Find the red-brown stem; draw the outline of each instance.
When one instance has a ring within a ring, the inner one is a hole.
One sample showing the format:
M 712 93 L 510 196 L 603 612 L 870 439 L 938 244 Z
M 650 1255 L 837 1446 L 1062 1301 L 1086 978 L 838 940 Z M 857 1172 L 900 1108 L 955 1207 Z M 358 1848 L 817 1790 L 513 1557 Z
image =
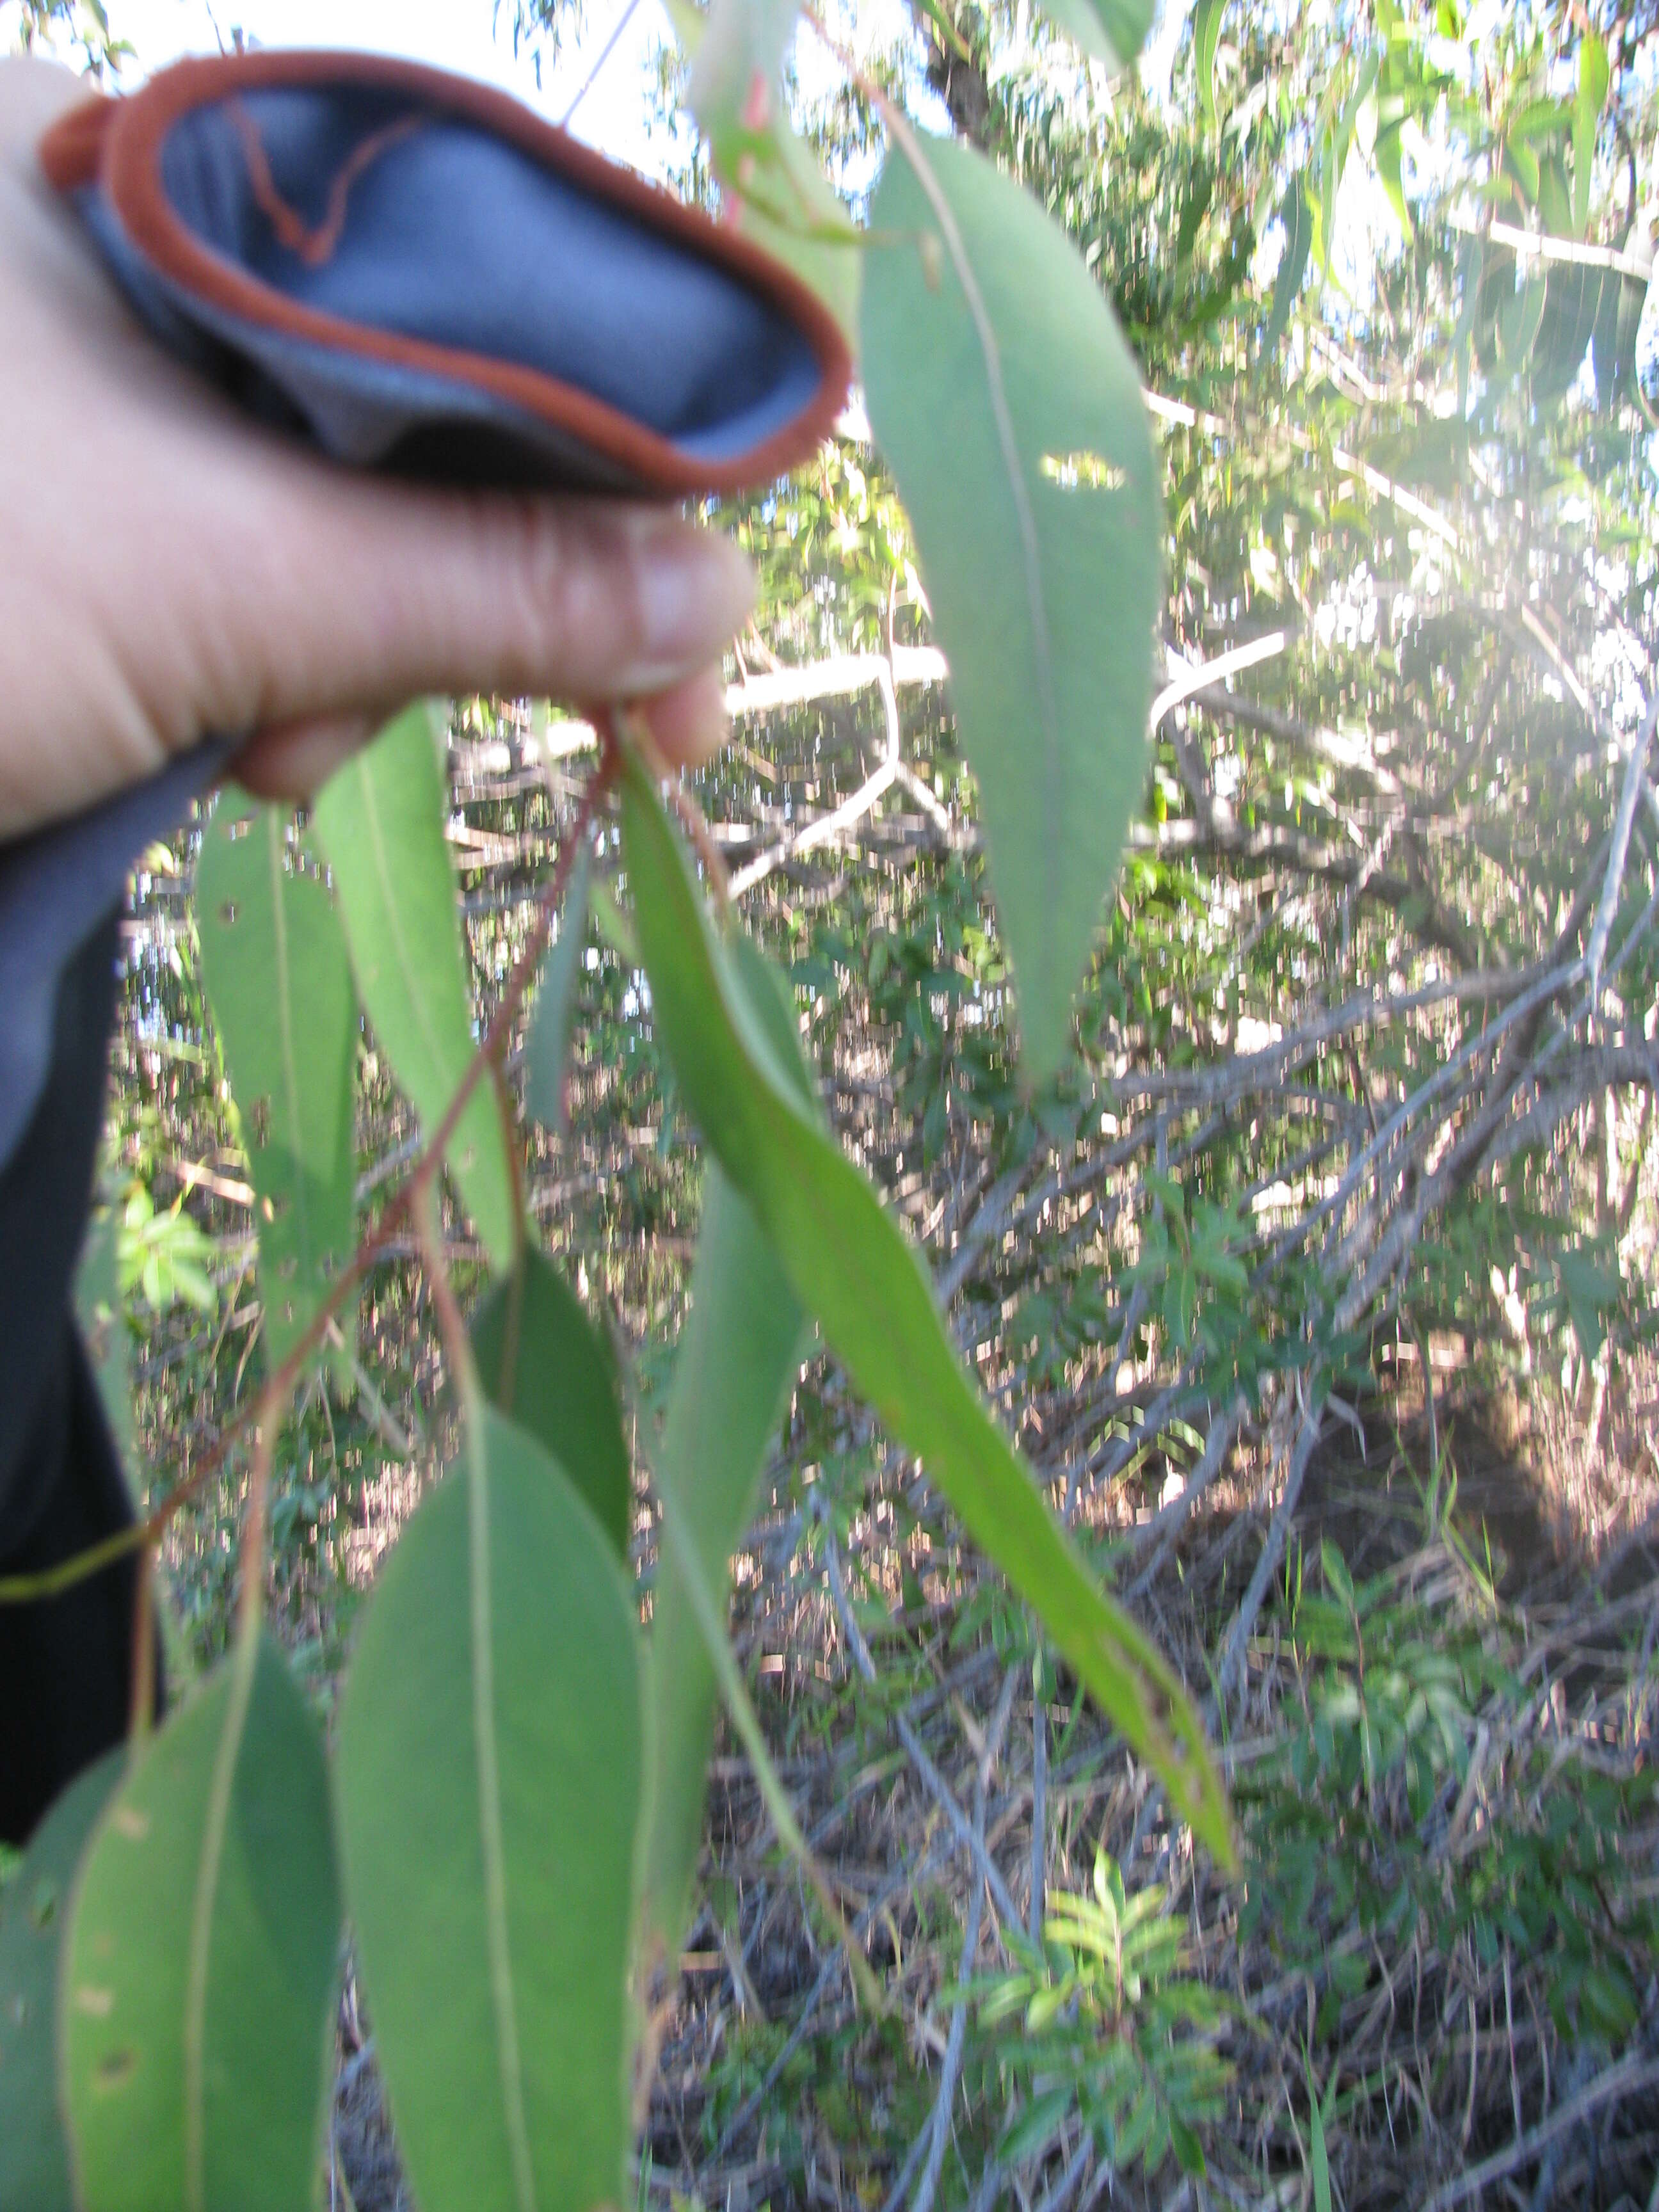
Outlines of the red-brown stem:
M 730 879 L 725 860 L 714 839 L 706 817 L 694 795 L 664 760 L 642 716 L 618 709 L 617 718 L 629 744 L 638 753 L 659 784 L 665 788 L 669 802 L 702 860 L 723 921 L 729 917 L 732 908 Z
M 155 1696 L 154 1580 L 156 1568 L 154 1547 L 147 1544 L 140 1547 L 135 1565 L 136 1580 L 131 1670 L 131 1692 L 128 1732 L 129 1741 L 135 1747 L 143 1744 L 150 1733 L 154 1719 Z
M 435 1179 L 449 1142 L 471 1096 L 487 1067 L 501 1057 L 513 1024 L 539 963 L 561 906 L 577 852 L 591 823 L 599 802 L 616 781 L 621 762 L 609 709 L 593 709 L 594 724 L 600 738 L 600 760 L 582 793 L 574 817 L 562 844 L 552 873 L 538 898 L 524 950 L 510 972 L 501 1001 L 437 1130 L 399 1194 L 409 1199 L 422 1183 Z
M 501 1060 L 512 1026 L 544 952 L 578 852 L 601 801 L 616 782 L 621 760 L 609 710 L 601 707 L 592 714 L 601 745 L 599 763 L 586 783 L 547 883 L 538 897 L 524 950 L 510 973 L 500 1003 L 446 1112 L 404 1184 L 389 1199 L 309 1324 L 271 1379 L 260 1405 L 275 1394 L 286 1398 L 333 1320 L 384 1248 L 412 1221 L 415 1201 L 427 1185 L 435 1182 L 455 1127 L 484 1071 Z M 129 1553 L 156 1544 L 176 1513 L 205 1490 L 250 1425 L 255 1409 L 246 1407 L 234 1417 L 191 1475 L 171 1489 L 143 1520 L 58 1565 L 34 1574 L 0 1578 L 0 1604 L 39 1601 L 55 1596 Z
M 422 1190 L 413 1209 L 417 1236 L 455 1399 L 470 1419 L 472 1402 L 480 1395 L 480 1386 L 470 1339 L 451 1280 L 443 1250 L 434 1193 L 429 1186 Z
M 276 1438 L 280 1432 L 292 1384 L 282 1380 L 280 1371 L 266 1386 L 258 1403 L 257 1438 L 250 1465 L 249 1486 L 240 1552 L 241 1577 L 238 1612 L 239 1631 L 245 1637 L 257 1634 L 264 1610 L 269 1513 L 270 1477 Z

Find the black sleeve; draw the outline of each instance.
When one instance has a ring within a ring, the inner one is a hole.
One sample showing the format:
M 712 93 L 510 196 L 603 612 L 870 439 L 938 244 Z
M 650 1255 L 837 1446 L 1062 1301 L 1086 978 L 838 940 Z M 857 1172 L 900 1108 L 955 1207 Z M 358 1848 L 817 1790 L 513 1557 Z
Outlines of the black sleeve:
M 147 842 L 173 831 L 227 750 L 214 743 L 82 816 L 0 848 L 0 1577 L 34 1572 L 64 1561 L 131 1522 L 131 1505 L 89 1365 L 71 1316 L 71 1284 L 88 1211 L 103 1114 L 108 1042 L 116 1007 L 118 924 L 128 867 Z M 22 1841 L 58 1790 L 125 1733 L 130 1695 L 135 1573 L 129 1556 L 49 1601 L 0 1605 L 0 1840 Z

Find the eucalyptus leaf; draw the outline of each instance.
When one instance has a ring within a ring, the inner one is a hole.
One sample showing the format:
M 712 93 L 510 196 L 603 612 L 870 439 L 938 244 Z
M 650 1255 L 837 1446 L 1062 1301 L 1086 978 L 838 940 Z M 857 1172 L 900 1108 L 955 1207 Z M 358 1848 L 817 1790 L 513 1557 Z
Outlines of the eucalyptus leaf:
M 1609 58 L 1603 40 L 1594 30 L 1585 29 L 1581 36 L 1572 124 L 1573 162 L 1571 216 L 1577 237 L 1584 236 L 1589 216 L 1596 141 L 1611 81 Z
M 247 1640 L 147 1744 L 111 1797 L 86 1854 L 76 1889 L 62 1986 L 62 2075 L 80 2212 L 291 2212 L 318 2199 L 323 2123 L 331 2058 L 330 2015 L 340 1951 L 340 1916 L 322 1741 L 279 1649 L 263 1638 Z
M 1067 236 L 1013 180 L 964 146 L 914 140 L 920 172 L 902 152 L 890 155 L 871 213 L 875 246 L 864 281 L 863 362 L 869 416 L 911 519 L 938 635 L 948 659 L 962 743 L 979 783 L 992 885 L 1017 977 L 1024 1061 L 1031 1083 L 1052 1076 L 1069 1046 L 1071 1004 L 1145 778 L 1164 524 L 1159 477 L 1135 362 L 1105 300 Z
M 481 1382 L 494 1405 L 557 1460 L 610 1539 L 618 1559 L 626 1560 L 632 1510 L 631 1468 L 622 1420 L 616 1358 L 608 1336 L 591 1319 L 574 1291 L 545 1254 L 527 1240 L 514 1270 L 488 1291 L 471 1323 L 471 1338 Z
M 311 1323 L 355 1247 L 353 1085 L 360 1029 L 345 936 L 325 886 L 291 864 L 289 848 L 289 810 L 261 805 L 234 789 L 222 796 L 204 832 L 196 876 L 196 916 L 204 988 L 223 1054 L 252 1183 L 267 1359 L 277 1368 Z
M 716 1165 L 708 1170 L 688 1315 L 676 1354 L 665 1425 L 656 1456 L 660 1487 L 677 1500 L 679 1512 L 664 1524 L 650 1648 L 654 1778 L 646 1859 L 646 1912 L 670 1959 L 681 1940 L 702 1833 L 702 1815 L 717 1687 L 714 1668 L 686 1575 L 685 1553 L 711 1591 L 724 1593 L 730 1555 L 750 1519 L 766 1453 L 804 1349 L 805 1318 L 793 1291 L 750 1210 Z
M 568 1069 L 576 997 L 587 929 L 592 868 L 591 848 L 583 841 L 558 919 L 556 935 L 544 957 L 532 1005 L 525 1043 L 526 1106 L 535 1121 L 562 1137 L 568 1133 Z
M 1505 385 L 1528 365 L 1543 325 L 1549 289 L 1547 276 L 1542 270 L 1528 274 L 1500 313 L 1498 329 L 1501 375 L 1493 382 Z
M 429 1135 L 441 1125 L 476 1052 L 455 878 L 444 835 L 447 796 L 433 710 L 422 702 L 404 711 L 330 781 L 317 799 L 313 825 L 329 862 L 361 998 L 380 1045 Z M 520 1232 L 500 1091 L 488 1075 L 476 1085 L 451 1139 L 446 1158 L 492 1262 L 498 1269 L 511 1264 Z
M 1637 343 L 1649 287 L 1644 282 L 1624 274 L 1609 274 L 1599 302 L 1593 341 L 1597 410 L 1606 416 L 1623 396 L 1640 400 L 1640 386 L 1637 373 Z
M 1141 51 L 1156 13 L 1153 0 L 1040 0 L 1041 10 L 1068 34 L 1085 52 L 1115 73 L 1127 67 Z
M 628 1979 L 645 1727 L 635 1601 L 610 1542 L 562 1472 L 532 1439 L 488 1407 L 469 1407 L 463 1463 L 422 1502 L 385 1565 L 368 1606 L 340 1702 L 337 1776 L 350 1908 L 380 2057 L 415 2198 L 425 2212 L 584 2212 L 622 2203 L 629 2128 Z
M 1609 1243 L 1591 1243 L 1557 1255 L 1557 1271 L 1568 1316 L 1583 1361 L 1591 1364 L 1599 1358 L 1606 1341 L 1607 1319 L 1617 1310 L 1622 1288 L 1617 1251 Z
M 125 1766 L 126 1750 L 119 1747 L 76 1778 L 52 1806 L 31 1838 L 24 1858 L 0 1893 L 0 2204 L 12 2212 L 73 2212 L 68 2147 L 58 2094 L 58 2005 L 60 1965 L 74 1880 L 88 1836 Z
M 782 67 L 799 13 L 797 0 L 712 0 L 706 15 L 687 0 L 667 0 L 677 38 L 692 61 L 686 100 L 711 147 L 713 161 L 739 234 L 781 264 L 828 305 L 851 341 L 856 337 L 863 241 L 809 147 L 791 126 L 782 94 Z
M 1564 154 L 1558 150 L 1547 153 L 1540 158 L 1538 211 L 1544 232 L 1565 238 L 1577 235 L 1573 216 L 1573 198 Z
M 726 1173 L 750 1203 L 803 1304 L 817 1316 L 829 1345 L 891 1431 L 922 1461 L 973 1536 L 1031 1605 L 1104 1712 L 1164 1780 L 1174 1804 L 1217 1855 L 1231 1863 L 1233 1846 L 1228 1809 L 1198 1718 L 1170 1668 L 1129 1616 L 1102 1593 L 1045 1505 L 1030 1472 L 992 1420 L 949 1341 L 923 1268 L 866 1179 L 777 1073 L 778 1053 L 734 974 L 733 956 L 712 931 L 680 842 L 644 769 L 630 759 L 623 786 L 624 848 L 655 1022 L 687 1105 Z
M 1225 0 L 1199 0 L 1194 18 L 1193 41 L 1196 80 L 1202 111 L 1212 128 L 1218 119 L 1215 88 L 1216 57 Z
M 1285 231 L 1285 246 L 1276 277 L 1269 318 L 1263 340 L 1263 360 L 1274 356 L 1288 326 L 1291 313 L 1301 292 L 1313 249 L 1315 217 L 1304 172 L 1297 172 L 1287 187 L 1279 210 Z
M 635 944 L 631 925 L 608 884 L 596 877 L 590 886 L 591 908 L 596 933 L 629 969 L 639 966 L 637 947 Z
M 810 1881 L 844 1951 L 862 2003 L 872 2018 L 886 2010 L 881 1986 L 842 1913 L 835 1890 L 800 1828 L 741 1675 L 709 1578 L 706 1576 L 696 1541 L 685 1541 L 678 1557 L 679 1585 L 736 1732 L 749 1756 L 758 1789 L 781 1844 Z M 684 1522 L 681 1502 L 670 1480 L 659 1480 L 665 1532 L 683 1530 Z
M 114 1206 L 105 1206 L 91 1217 L 77 1265 L 73 1291 L 75 1310 L 122 1471 L 136 1506 L 139 1505 L 136 1479 L 144 1460 L 134 1416 L 131 1351 L 118 1269 L 118 1214 Z
M 1415 235 L 1414 224 L 1404 190 L 1402 167 L 1404 125 L 1395 124 L 1378 131 L 1372 151 L 1372 163 L 1387 194 L 1405 240 L 1409 243 Z

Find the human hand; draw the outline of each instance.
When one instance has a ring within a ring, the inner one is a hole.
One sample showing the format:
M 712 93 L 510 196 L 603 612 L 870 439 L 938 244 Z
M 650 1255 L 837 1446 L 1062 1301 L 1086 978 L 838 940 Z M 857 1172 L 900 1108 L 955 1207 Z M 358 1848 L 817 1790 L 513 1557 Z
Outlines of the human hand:
M 35 149 L 48 124 L 86 88 L 52 64 L 0 61 L 0 839 L 80 810 L 216 732 L 248 735 L 233 766 L 240 782 L 266 797 L 307 795 L 387 713 L 416 694 L 442 690 L 641 701 L 659 750 L 678 763 L 707 757 L 725 732 L 717 654 L 750 605 L 752 576 L 738 548 L 660 508 L 572 498 L 424 489 L 338 468 L 246 418 L 162 353 L 128 313 L 70 212 L 40 175 Z

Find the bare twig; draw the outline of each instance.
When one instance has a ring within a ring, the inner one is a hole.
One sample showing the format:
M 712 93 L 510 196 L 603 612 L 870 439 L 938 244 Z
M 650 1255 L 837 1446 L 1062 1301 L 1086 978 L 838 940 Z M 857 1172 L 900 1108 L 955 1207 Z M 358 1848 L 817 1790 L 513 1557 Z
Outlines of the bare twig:
M 1424 2205 L 1424 2212 L 1446 2212 L 1527 2164 L 1561 2134 L 1576 2127 L 1587 2115 L 1611 2100 L 1638 2095 L 1659 2084 L 1659 2062 L 1634 2051 L 1608 2068 L 1521 2138 L 1443 2185 Z
M 1285 1487 L 1272 1519 L 1264 1545 L 1229 1635 L 1217 1673 L 1217 1702 L 1225 1702 L 1241 1673 L 1255 1620 L 1284 1551 L 1285 1540 L 1308 1466 L 1321 1431 L 1322 1407 L 1317 1404 L 1305 1412 L 1290 1460 Z
M 967 2006 L 965 1996 L 959 1996 L 953 2007 L 939 2089 L 927 2127 L 928 2148 L 921 2178 L 911 2205 L 911 2212 L 932 2212 L 945 2151 L 965 2037 Z M 979 1854 L 983 1855 L 987 1786 L 1011 1709 L 1017 1673 L 1010 1667 L 975 1778 L 973 1831 Z M 971 1884 L 958 1984 L 964 1989 L 972 1978 L 978 1944 L 983 1885 L 977 1878 Z
M 1641 790 L 1647 755 L 1659 714 L 1659 686 L 1656 684 L 1653 699 L 1628 756 L 1601 896 L 1583 963 L 1592 998 L 1599 994 L 1602 963 L 1619 902 L 1638 799 Z
M 1131 1600 L 1144 1595 L 1158 1575 L 1189 1513 L 1218 1473 L 1248 1413 L 1248 1403 L 1241 1394 L 1224 1413 L 1212 1421 L 1202 1455 L 1179 1494 L 1135 1531 L 1134 1542 L 1139 1549 L 1161 1533 L 1164 1539 L 1127 1593 Z
M 919 1776 L 941 1809 L 959 1844 L 969 1850 L 1005 1926 L 1018 1928 L 1023 1923 L 1004 1879 L 950 1787 L 932 1760 L 911 1723 L 902 1714 L 894 1717 L 897 1734 Z M 826 1526 L 823 1528 L 828 1587 L 855 1665 L 866 1681 L 874 1682 L 877 1668 L 848 1601 L 835 1538 Z
M 266 1389 L 283 1401 L 375 1260 L 408 1224 L 421 1194 L 441 1173 L 448 1146 L 475 1088 L 495 1069 L 550 936 L 581 839 L 617 770 L 614 743 L 608 740 L 560 850 L 556 863 L 538 899 L 524 947 L 508 977 L 502 997 L 441 1121 L 420 1154 L 407 1182 L 387 1202 Z M 133 1551 L 157 1541 L 178 1510 L 204 1492 L 252 1423 L 255 1409 L 245 1406 L 228 1425 L 190 1475 L 172 1487 L 143 1520 L 46 1571 L 0 1578 L 0 1604 L 33 1602 L 53 1597 Z

